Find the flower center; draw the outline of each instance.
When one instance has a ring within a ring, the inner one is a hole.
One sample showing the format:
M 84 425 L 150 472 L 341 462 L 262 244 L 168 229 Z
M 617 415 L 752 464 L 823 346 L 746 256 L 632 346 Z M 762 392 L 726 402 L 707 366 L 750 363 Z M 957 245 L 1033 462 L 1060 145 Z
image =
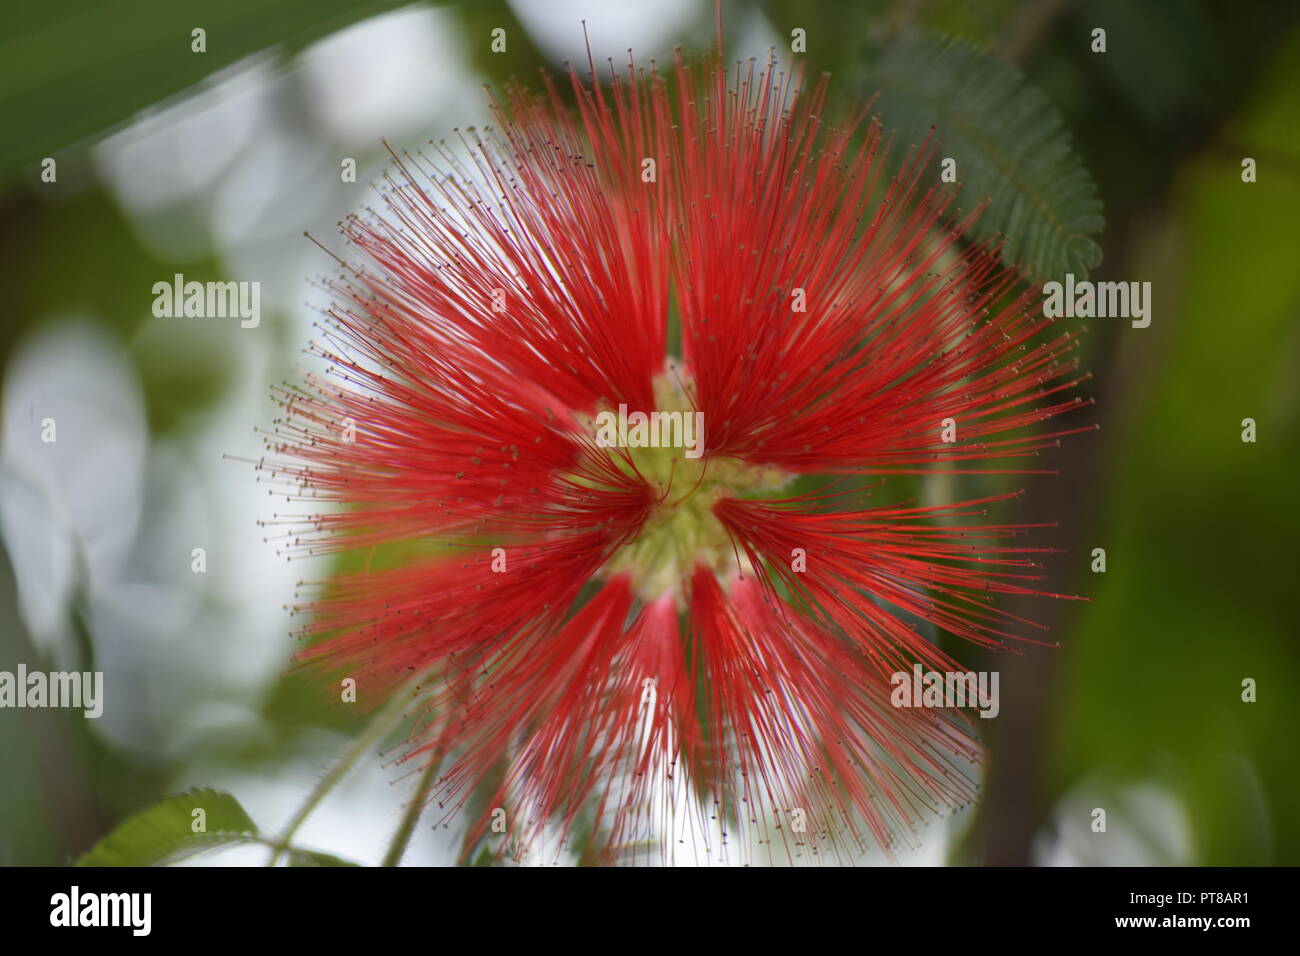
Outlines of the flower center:
M 713 506 L 724 497 L 752 498 L 768 496 L 786 486 L 793 477 L 771 466 L 756 465 L 736 458 L 709 456 L 703 436 L 693 449 L 688 442 L 674 444 L 636 440 L 657 435 L 652 427 L 638 434 L 634 426 L 617 432 L 620 440 L 609 452 L 618 469 L 631 476 L 638 475 L 651 485 L 657 500 L 635 539 L 618 550 L 608 561 L 603 572 L 610 577 L 626 572 L 631 574 L 634 588 L 644 600 L 654 600 L 669 592 L 681 597 L 683 582 L 701 565 L 714 571 L 723 580 L 727 570 L 734 572 L 748 565 L 743 551 L 738 555 L 725 528 L 713 513 Z M 655 382 L 658 421 L 666 421 L 664 413 L 696 414 L 685 394 L 664 375 Z M 598 413 L 596 422 L 609 412 Z M 656 416 L 645 416 L 653 423 Z
M 785 486 L 789 477 L 773 468 L 757 466 L 731 458 L 684 459 L 678 449 L 629 449 L 630 456 L 640 474 L 650 481 L 660 498 L 643 525 L 637 538 L 617 551 L 606 565 L 607 575 L 631 572 L 634 588 L 647 601 L 671 592 L 680 596 L 682 582 L 693 574 L 697 564 L 712 570 L 722 579 L 724 570 L 737 571 L 737 554 L 725 528 L 713 513 L 713 505 L 723 497 L 762 497 Z M 748 562 L 745 554 L 738 553 L 742 568 Z

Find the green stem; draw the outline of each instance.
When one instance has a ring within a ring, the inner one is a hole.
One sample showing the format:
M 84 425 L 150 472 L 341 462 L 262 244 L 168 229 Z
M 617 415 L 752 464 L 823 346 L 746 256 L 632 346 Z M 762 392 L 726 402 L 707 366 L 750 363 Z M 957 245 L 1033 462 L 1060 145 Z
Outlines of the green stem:
M 400 863 L 413 832 L 426 804 L 426 800 L 433 784 L 440 761 L 435 758 L 431 758 L 420 777 L 414 794 L 408 804 L 398 828 L 380 866 L 395 867 Z
M 379 744 L 401 720 L 414 688 L 427 676 L 427 672 L 423 672 L 410 680 L 380 709 L 362 734 L 358 736 L 343 755 L 317 784 L 276 842 L 279 846 L 273 849 L 267 864 L 272 867 L 277 864 L 283 852 L 305 820 L 324 798 L 347 774 L 361 757 Z

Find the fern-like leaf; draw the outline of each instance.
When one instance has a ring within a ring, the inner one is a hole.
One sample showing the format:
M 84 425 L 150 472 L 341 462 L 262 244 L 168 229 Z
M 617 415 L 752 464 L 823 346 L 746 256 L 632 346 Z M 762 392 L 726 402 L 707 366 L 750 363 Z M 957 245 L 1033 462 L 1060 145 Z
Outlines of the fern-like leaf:
M 940 156 L 956 159 L 957 178 L 966 203 L 992 200 L 976 229 L 979 238 L 1004 235 L 1003 260 L 1019 266 L 1031 280 L 1046 281 L 1070 272 L 1081 278 L 1101 262 L 1101 250 L 1095 238 L 1105 222 L 1094 182 L 1073 149 L 1059 113 L 1039 90 L 1027 83 L 1019 70 L 964 42 L 905 31 L 884 49 L 870 70 L 870 83 L 882 93 L 877 108 L 886 126 L 896 129 L 906 144 L 923 142 L 933 128 L 940 144 Z

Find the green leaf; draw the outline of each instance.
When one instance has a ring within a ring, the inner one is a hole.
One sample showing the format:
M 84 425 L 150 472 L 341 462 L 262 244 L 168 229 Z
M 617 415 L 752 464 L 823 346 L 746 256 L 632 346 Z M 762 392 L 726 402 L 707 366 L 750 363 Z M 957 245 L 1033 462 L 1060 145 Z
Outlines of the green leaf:
M 227 843 L 256 839 L 257 828 L 237 800 L 231 794 L 209 789 L 195 789 L 185 793 L 168 797 L 125 820 L 77 861 L 77 866 L 148 866 L 171 861 Z M 193 830 L 196 809 L 203 809 L 205 816 L 205 832 L 197 833 Z
M 991 200 L 975 231 L 979 239 L 1005 234 L 1004 261 L 1017 265 L 1035 282 L 1072 273 L 1081 278 L 1101 262 L 1101 248 L 1094 238 L 1104 226 L 1101 203 L 1092 179 L 1073 149 L 1059 113 L 1014 67 L 996 59 L 964 41 L 904 32 L 891 41 L 870 71 L 871 81 L 881 92 L 878 108 L 885 124 L 900 131 L 900 150 L 924 142 L 933 127 L 940 146 L 939 157 L 953 157 L 965 205 Z
M 0 115 L 5 116 L 6 134 L 0 146 L 0 180 L 25 171 L 35 183 L 40 159 L 125 121 L 137 111 L 161 101 L 242 58 L 274 45 L 295 48 L 361 19 L 400 5 L 402 0 L 193 0 L 183 3 L 160 3 L 155 0 L 54 0 L 48 3 L 11 5 L 6 8 L 0 42 Z M 206 30 L 206 53 L 193 52 L 191 30 Z

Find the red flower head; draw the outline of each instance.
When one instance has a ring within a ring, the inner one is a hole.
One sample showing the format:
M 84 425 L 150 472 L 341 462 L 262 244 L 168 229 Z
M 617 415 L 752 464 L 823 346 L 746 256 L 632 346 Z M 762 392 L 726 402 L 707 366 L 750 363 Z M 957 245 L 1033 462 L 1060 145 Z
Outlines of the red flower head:
M 423 673 L 423 716 L 408 758 L 438 763 L 432 799 L 449 815 L 479 789 L 470 837 L 489 834 L 492 810 L 502 809 L 516 849 L 581 832 L 596 860 L 652 838 L 667 859 L 689 841 L 716 857 L 725 841 L 830 848 L 892 842 L 928 812 L 970 800 L 974 735 L 960 711 L 893 708 L 889 675 L 917 664 L 948 671 L 956 664 L 916 630 L 920 621 L 984 645 L 1001 645 L 1023 623 L 992 603 L 998 595 L 1035 593 L 1034 550 L 1015 543 L 1016 526 L 980 523 L 991 498 L 936 507 L 866 505 L 863 476 L 966 470 L 972 462 L 1006 472 L 1065 432 L 1027 435 L 1028 427 L 1079 403 L 1070 334 L 1042 334 L 1049 322 L 990 247 L 962 243 L 975 215 L 956 216 L 951 196 L 926 179 L 923 150 L 890 177 L 878 124 L 823 125 L 824 80 L 805 93 L 796 74 L 712 65 L 701 82 L 678 56 L 673 82 L 633 66 L 607 90 L 568 74 L 579 109 L 571 114 L 554 84 L 541 100 L 516 89 L 493 107 L 498 126 L 461 134 L 464 150 L 395 158 L 381 212 L 347 219 L 341 232 L 363 260 L 335 282 L 321 352 L 332 371 L 285 393 L 271 469 L 310 496 L 343 506 L 311 517 L 299 545 L 311 553 L 364 548 L 367 568 L 329 580 L 309 604 L 305 659 L 353 677 L 370 700 Z M 794 485 L 804 475 L 838 475 L 839 490 Z

